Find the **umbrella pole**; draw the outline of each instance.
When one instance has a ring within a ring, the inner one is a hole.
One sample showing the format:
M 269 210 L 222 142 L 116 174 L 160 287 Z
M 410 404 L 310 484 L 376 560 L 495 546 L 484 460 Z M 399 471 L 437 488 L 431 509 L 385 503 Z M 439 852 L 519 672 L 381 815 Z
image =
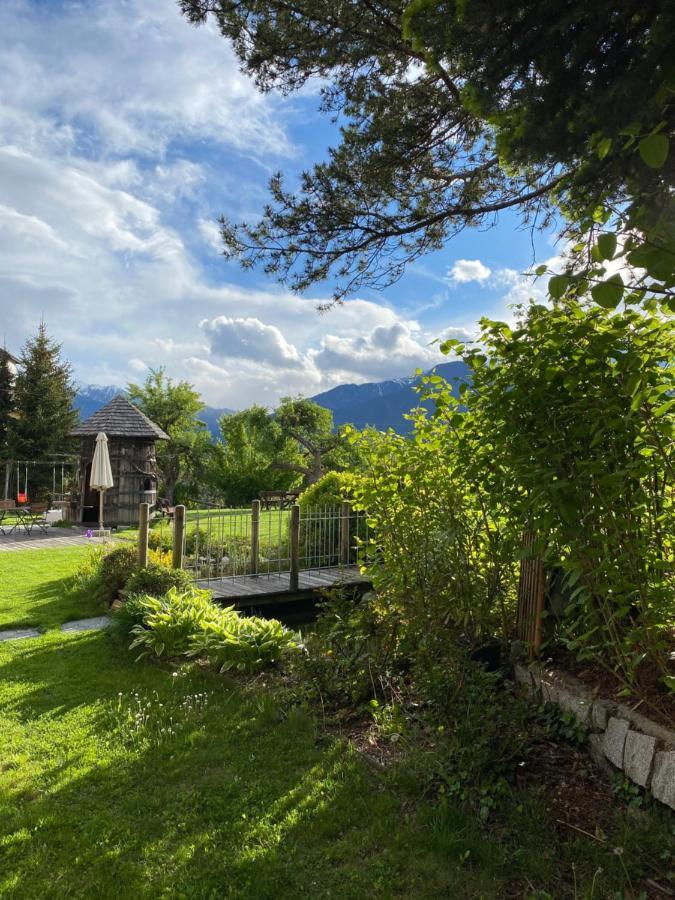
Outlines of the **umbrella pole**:
M 99 490 L 99 530 L 102 531 L 103 529 L 103 520 L 104 498 L 104 490 Z

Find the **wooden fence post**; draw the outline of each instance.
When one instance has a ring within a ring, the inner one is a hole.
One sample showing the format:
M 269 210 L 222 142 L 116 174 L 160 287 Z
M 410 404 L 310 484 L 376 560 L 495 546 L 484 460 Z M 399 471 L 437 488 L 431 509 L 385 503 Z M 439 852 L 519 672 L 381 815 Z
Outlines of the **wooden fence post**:
M 251 574 L 257 575 L 259 566 L 259 541 L 260 519 L 260 509 L 261 505 L 260 500 L 257 499 L 252 501 L 251 514 Z
M 173 544 L 172 565 L 174 569 L 181 569 L 183 565 L 183 554 L 185 530 L 185 505 L 177 505 L 174 510 L 173 529 Z
M 290 534 L 290 591 L 297 591 L 299 588 L 299 555 L 300 533 L 300 507 L 296 502 L 291 509 Z
M 518 636 L 527 646 L 529 659 L 533 660 L 538 655 L 542 641 L 542 617 L 545 605 L 546 577 L 541 553 L 533 553 L 537 535 L 526 531 L 523 536 L 523 554 L 520 564 L 516 631 Z
M 348 566 L 350 561 L 350 530 L 351 504 L 344 500 L 341 505 L 340 524 L 340 561 L 341 565 Z
M 147 567 L 148 559 L 149 520 L 149 504 L 146 502 L 141 502 L 139 509 L 139 529 L 138 552 L 138 559 L 139 565 L 142 569 Z

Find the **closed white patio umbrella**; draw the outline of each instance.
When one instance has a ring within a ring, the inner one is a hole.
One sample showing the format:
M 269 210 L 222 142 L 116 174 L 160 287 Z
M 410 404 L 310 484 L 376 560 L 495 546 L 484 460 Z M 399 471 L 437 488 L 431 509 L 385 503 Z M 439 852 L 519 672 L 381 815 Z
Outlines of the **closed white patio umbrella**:
M 104 491 L 114 486 L 108 448 L 108 440 L 105 433 L 99 432 L 96 439 L 96 444 L 91 467 L 90 486 L 93 490 L 98 490 L 100 494 L 99 511 L 99 529 L 103 532 L 103 520 L 104 498 Z

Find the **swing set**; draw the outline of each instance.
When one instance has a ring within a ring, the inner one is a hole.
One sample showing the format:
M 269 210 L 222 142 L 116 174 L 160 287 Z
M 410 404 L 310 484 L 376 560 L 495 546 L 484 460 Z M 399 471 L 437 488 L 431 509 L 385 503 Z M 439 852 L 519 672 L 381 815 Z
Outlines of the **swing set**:
M 31 499 L 32 482 L 34 482 L 36 474 L 35 469 L 39 467 L 42 469 L 51 467 L 51 480 L 52 484 L 51 497 L 52 503 L 64 503 L 69 499 L 67 485 L 78 466 L 78 459 L 69 455 L 59 454 L 45 460 L 12 460 L 0 461 L 0 471 L 4 468 L 4 500 L 15 499 L 18 505 L 27 505 Z M 37 479 L 44 486 L 46 478 L 42 477 Z

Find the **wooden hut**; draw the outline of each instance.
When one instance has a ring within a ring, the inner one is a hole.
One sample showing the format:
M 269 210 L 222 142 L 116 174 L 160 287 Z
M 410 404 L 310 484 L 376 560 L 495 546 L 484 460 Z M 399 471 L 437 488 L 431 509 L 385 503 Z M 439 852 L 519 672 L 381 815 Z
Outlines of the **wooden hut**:
M 111 527 L 136 524 L 138 520 L 139 504 L 148 501 L 152 506 L 156 502 L 158 476 L 155 453 L 156 440 L 169 440 L 168 435 L 122 395 L 118 395 L 90 417 L 71 431 L 71 435 L 81 439 L 78 473 L 79 496 L 76 512 L 77 522 L 94 523 L 98 521 L 98 492 L 91 489 L 89 485 L 96 437 L 99 432 L 106 433 L 114 483 L 114 487 L 105 492 L 104 522 Z

